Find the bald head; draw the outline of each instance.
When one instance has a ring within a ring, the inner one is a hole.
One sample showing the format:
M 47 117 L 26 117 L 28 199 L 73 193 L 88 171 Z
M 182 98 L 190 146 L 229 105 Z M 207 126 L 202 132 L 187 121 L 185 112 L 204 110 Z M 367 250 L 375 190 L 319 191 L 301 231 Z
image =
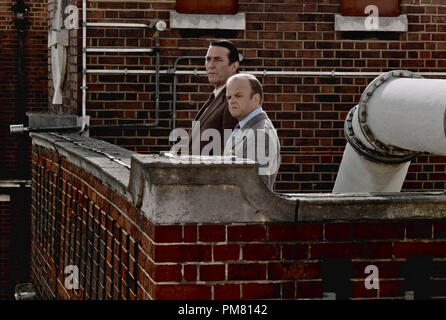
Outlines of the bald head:
M 243 119 L 260 106 L 262 95 L 262 86 L 255 76 L 248 74 L 237 74 L 230 77 L 227 82 L 226 94 L 229 105 L 229 111 L 233 117 L 240 121 Z

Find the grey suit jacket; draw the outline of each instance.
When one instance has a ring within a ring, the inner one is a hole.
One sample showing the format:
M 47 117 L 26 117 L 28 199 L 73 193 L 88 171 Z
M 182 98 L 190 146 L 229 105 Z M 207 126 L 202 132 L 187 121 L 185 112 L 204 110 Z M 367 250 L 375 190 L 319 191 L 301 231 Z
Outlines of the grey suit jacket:
M 253 160 L 259 163 L 259 174 L 263 182 L 271 189 L 275 181 L 280 164 L 280 144 L 276 130 L 268 116 L 264 111 L 251 119 L 227 141 L 224 151 L 225 156 L 234 156 L 241 158 L 245 158 Z

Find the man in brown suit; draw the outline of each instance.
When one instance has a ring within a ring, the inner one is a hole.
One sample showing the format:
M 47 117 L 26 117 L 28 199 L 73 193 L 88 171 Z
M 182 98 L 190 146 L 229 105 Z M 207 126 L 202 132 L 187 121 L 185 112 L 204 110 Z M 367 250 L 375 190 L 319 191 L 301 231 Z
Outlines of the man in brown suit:
M 192 127 L 192 133 L 191 154 L 196 155 L 222 155 L 226 141 L 225 140 L 224 130 L 228 129 L 232 130 L 239 121 L 232 117 L 228 109 L 228 102 L 226 96 L 226 82 L 228 78 L 237 73 L 239 65 L 239 56 L 237 48 L 230 42 L 226 40 L 211 43 L 206 55 L 205 66 L 209 82 L 213 85 L 215 89 L 210 97 L 202 107 L 195 118 Z M 209 148 L 202 149 L 213 141 L 206 133 L 203 135 L 205 131 L 213 133 L 209 129 L 214 129 L 214 132 L 218 131 L 220 139 L 220 150 L 211 149 L 209 153 Z

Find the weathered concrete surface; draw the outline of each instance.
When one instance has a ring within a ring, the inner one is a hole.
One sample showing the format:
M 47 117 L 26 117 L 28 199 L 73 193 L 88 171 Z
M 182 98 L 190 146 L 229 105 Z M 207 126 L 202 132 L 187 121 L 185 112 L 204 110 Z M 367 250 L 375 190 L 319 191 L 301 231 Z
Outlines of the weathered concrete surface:
M 128 186 L 130 174 L 130 157 L 135 153 L 106 142 L 74 134 L 38 133 L 31 133 L 32 143 L 58 152 L 60 156 L 64 157 L 70 162 L 96 177 L 111 188 L 115 190 L 131 201 L 131 197 L 128 191 Z M 109 159 L 114 158 L 122 164 Z
M 76 115 L 64 114 L 57 114 L 35 113 L 27 113 L 29 121 L 29 127 L 34 128 L 58 127 L 71 126 L 69 127 L 76 126 L 82 126 L 82 119 Z
M 299 204 L 297 213 L 298 221 L 355 220 L 381 220 L 404 219 L 415 219 L 446 218 L 446 196 L 444 192 L 430 192 L 428 193 L 389 193 L 337 194 L 319 194 L 305 195 L 299 194 L 291 195 L 293 199 L 298 200 Z
M 223 14 L 219 15 L 211 14 L 181 14 L 175 11 L 170 11 L 170 29 L 216 29 L 239 30 L 245 30 L 246 28 L 245 13 L 238 13 L 234 15 L 227 15 Z
M 294 221 L 295 202 L 281 197 L 268 189 L 257 174 L 258 168 L 256 163 L 250 160 L 233 159 L 226 157 L 187 157 L 172 158 L 159 156 L 141 155 L 133 155 L 132 160 L 132 169 L 130 181 L 130 190 L 134 197 L 134 203 L 153 221 L 157 223 L 176 223 L 181 216 L 181 221 L 187 223 L 197 222 L 210 223 L 284 221 Z
M 35 134 L 31 134 L 33 143 L 57 152 L 75 165 L 98 178 L 105 184 L 122 195 L 141 210 L 154 224 L 211 223 L 253 223 L 269 221 L 285 222 L 374 220 L 411 219 L 441 219 L 446 217 L 446 194 L 442 192 L 418 193 L 310 194 L 278 194 L 269 190 L 259 178 L 257 164 L 250 160 L 233 159 L 229 157 L 170 157 L 162 155 L 141 155 L 102 141 L 73 134 Z
M 372 28 L 365 22 L 368 17 L 356 16 L 344 16 L 337 14 L 335 16 L 335 31 L 371 31 L 394 32 L 408 32 L 408 22 L 407 15 L 402 15 L 395 17 L 373 17 L 373 19 L 378 19 L 379 23 L 378 28 Z

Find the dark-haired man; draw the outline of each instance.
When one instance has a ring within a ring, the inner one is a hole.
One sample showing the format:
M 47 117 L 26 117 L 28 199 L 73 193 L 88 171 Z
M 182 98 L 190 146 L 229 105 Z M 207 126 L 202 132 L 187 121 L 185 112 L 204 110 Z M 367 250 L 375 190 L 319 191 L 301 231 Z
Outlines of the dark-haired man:
M 228 104 L 226 97 L 226 83 L 227 79 L 238 72 L 239 62 L 239 54 L 237 48 L 229 41 L 225 40 L 217 41 L 211 43 L 206 54 L 205 63 L 206 70 L 209 82 L 214 86 L 214 91 L 202 107 L 195 118 L 192 128 L 192 147 L 191 154 L 196 155 L 222 155 L 225 143 L 224 129 L 228 129 L 232 130 L 238 121 L 229 113 Z M 213 149 L 209 152 L 203 151 L 204 147 L 212 141 L 204 132 L 208 132 L 212 129 L 218 131 L 220 139 L 220 150 Z

